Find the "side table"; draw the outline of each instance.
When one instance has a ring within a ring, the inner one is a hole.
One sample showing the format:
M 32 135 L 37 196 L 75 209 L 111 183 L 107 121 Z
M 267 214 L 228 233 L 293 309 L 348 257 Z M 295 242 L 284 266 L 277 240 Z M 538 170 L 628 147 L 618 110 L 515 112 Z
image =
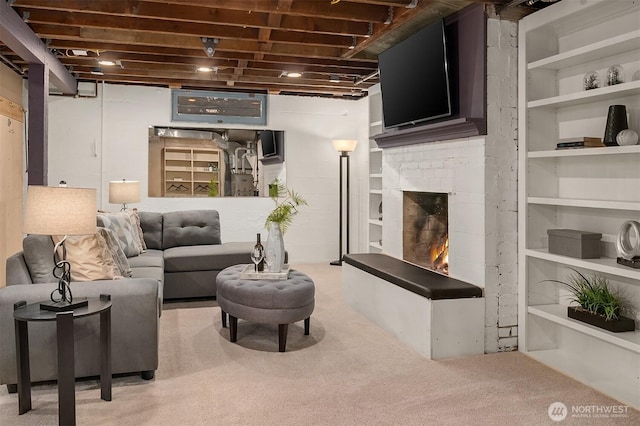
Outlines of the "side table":
M 111 401 L 111 386 L 112 382 L 111 367 L 111 308 L 112 304 L 110 295 L 100 295 L 100 298 L 89 298 L 87 306 L 64 312 L 55 312 L 40 309 L 40 302 L 31 304 L 21 301 L 14 304 L 14 314 L 16 345 L 17 373 L 17 385 L 20 415 L 31 410 L 31 390 L 29 356 L 28 321 L 56 321 L 57 335 L 58 380 L 58 391 L 59 425 L 76 425 L 75 398 L 74 337 L 74 319 L 100 314 L 100 335 L 101 347 L 100 368 L 101 400 Z

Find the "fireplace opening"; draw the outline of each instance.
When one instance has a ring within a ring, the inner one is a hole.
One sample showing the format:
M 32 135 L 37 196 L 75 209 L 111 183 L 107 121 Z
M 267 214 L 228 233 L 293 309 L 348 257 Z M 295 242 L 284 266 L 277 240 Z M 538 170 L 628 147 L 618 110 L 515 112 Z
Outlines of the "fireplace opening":
M 403 259 L 407 261 L 434 271 L 448 275 L 449 271 L 448 258 L 449 249 L 448 226 L 448 194 L 444 193 L 403 191 Z

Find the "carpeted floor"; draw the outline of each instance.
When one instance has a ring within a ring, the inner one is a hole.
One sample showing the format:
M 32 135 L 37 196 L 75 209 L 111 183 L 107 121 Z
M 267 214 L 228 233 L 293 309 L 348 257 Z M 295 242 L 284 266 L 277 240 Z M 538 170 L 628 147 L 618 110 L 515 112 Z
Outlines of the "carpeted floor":
M 621 404 L 516 352 L 476 356 L 436 361 L 425 359 L 344 304 L 340 284 L 340 267 L 305 263 L 296 267 L 312 277 L 316 284 L 316 307 L 311 320 L 311 336 L 304 336 L 302 322 L 290 326 L 286 353 L 278 353 L 277 326 L 239 322 L 237 344 L 229 343 L 227 329 L 221 329 L 220 312 L 214 301 L 165 304 L 161 320 L 160 365 L 154 380 L 147 382 L 136 376 L 116 377 L 113 383 L 113 401 L 101 401 L 98 380 L 79 381 L 76 386 L 77 419 L 79 425 L 402 425 L 555 424 L 547 414 L 551 402 L 563 402 L 568 408 L 587 406 L 608 407 Z M 57 393 L 55 384 L 33 386 L 32 394 L 33 410 L 18 417 L 17 394 L 8 395 L 4 385 L 0 390 L 0 425 L 57 425 Z M 640 424 L 640 413 L 630 408 L 620 417 L 576 418 L 569 415 L 562 424 Z

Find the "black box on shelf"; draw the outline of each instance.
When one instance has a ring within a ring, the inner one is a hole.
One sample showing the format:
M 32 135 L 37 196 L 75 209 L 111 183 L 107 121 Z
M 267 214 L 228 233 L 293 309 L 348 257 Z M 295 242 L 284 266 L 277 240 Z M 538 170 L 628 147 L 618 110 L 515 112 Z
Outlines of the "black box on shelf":
M 550 229 L 547 231 L 549 239 L 549 253 L 557 254 L 577 258 L 587 259 L 592 258 L 599 258 L 601 255 L 601 242 L 602 234 L 585 231 L 566 229 Z

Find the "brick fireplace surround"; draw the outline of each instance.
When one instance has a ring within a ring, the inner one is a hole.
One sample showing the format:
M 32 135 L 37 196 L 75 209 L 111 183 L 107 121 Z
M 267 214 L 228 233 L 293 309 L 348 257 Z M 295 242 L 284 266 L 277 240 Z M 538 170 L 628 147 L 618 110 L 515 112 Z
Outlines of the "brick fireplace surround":
M 487 135 L 449 141 L 423 143 L 383 149 L 383 233 L 384 251 L 390 255 L 402 259 L 403 255 L 402 230 L 395 224 L 402 223 L 402 204 L 403 191 L 440 192 L 449 193 L 449 276 L 484 288 L 486 304 L 485 309 L 485 352 L 509 351 L 517 349 L 517 102 L 517 23 L 489 18 L 487 25 Z

